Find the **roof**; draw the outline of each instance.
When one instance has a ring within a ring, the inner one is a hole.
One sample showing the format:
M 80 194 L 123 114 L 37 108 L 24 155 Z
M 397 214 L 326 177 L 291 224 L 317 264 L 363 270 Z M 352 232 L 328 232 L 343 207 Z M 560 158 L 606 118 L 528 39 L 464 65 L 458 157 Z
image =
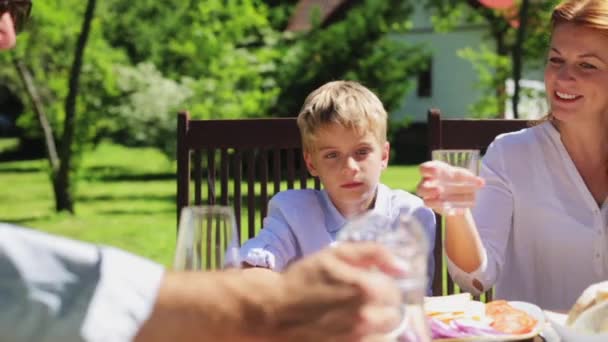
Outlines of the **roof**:
M 345 6 L 353 3 L 353 0 L 300 0 L 297 5 L 295 10 L 290 19 L 286 30 L 291 31 L 305 31 L 311 29 L 311 17 L 315 10 L 318 8 L 320 16 L 321 24 L 326 24 L 334 16 L 340 12 Z

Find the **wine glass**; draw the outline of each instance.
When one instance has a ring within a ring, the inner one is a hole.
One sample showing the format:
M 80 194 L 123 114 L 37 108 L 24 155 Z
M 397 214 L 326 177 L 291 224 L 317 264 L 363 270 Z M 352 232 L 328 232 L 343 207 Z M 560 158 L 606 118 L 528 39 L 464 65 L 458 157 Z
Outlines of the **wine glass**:
M 443 202 L 442 214 L 447 215 L 454 215 L 463 211 L 464 209 L 473 207 L 474 203 L 474 197 L 461 195 L 464 191 L 475 185 L 465 180 L 454 180 L 448 177 L 439 175 L 438 184 L 443 190 L 440 198 Z M 479 173 L 479 150 L 440 149 L 432 151 L 432 159 L 444 162 L 450 165 L 468 170 L 473 174 L 477 176 Z
M 240 267 L 239 248 L 239 242 L 234 213 L 232 207 L 217 205 L 209 205 L 207 206 L 193 206 L 183 208 L 180 218 L 176 250 L 173 267 L 177 270 L 217 270 L 232 267 Z
M 400 276 L 395 279 L 402 293 L 401 309 L 403 313 L 402 323 L 397 328 L 385 336 L 387 340 L 430 342 L 430 331 L 423 307 L 426 290 L 428 282 L 427 275 L 429 244 L 428 238 L 418 219 L 409 213 L 404 211 L 396 218 L 391 218 L 371 211 L 348 222 L 338 233 L 337 240 L 354 242 L 367 241 L 372 241 L 383 245 L 397 258 L 402 272 Z

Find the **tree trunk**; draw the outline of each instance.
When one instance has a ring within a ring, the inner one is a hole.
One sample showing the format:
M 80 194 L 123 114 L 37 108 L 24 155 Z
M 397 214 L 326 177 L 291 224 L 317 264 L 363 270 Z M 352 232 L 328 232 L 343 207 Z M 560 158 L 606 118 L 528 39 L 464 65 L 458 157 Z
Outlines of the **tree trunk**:
M 520 87 L 519 80 L 520 82 L 523 66 L 523 46 L 525 39 L 525 31 L 527 26 L 529 7 L 530 3 L 529 0 L 523 0 L 520 10 L 519 17 L 519 27 L 517 33 L 516 41 L 512 52 L 513 70 L 514 93 L 512 99 L 512 105 L 514 118 L 519 118 L 518 104 L 519 104 Z
M 41 100 L 32 76 L 29 70 L 23 62 L 13 56 L 13 62 L 18 73 L 23 83 L 34 110 L 37 115 L 39 124 L 44 134 L 47 156 L 51 169 L 51 177 L 54 179 L 58 171 L 60 164 L 52 128 L 48 120 Z
M 506 80 L 502 75 L 499 77 L 504 78 L 498 80 L 496 87 L 496 95 L 499 100 L 497 107 L 497 116 L 504 119 L 506 109 L 505 102 L 507 98 L 506 85 L 505 86 Z M 507 30 L 496 31 L 494 37 L 496 41 L 497 54 L 500 56 L 508 56 L 508 47 L 505 41 Z
M 62 144 L 59 157 L 61 161 L 59 170 L 54 181 L 54 186 L 56 190 L 57 211 L 66 210 L 73 213 L 74 211 L 72 194 L 71 193 L 71 174 L 72 144 L 74 137 L 76 119 L 75 115 L 76 107 L 76 103 L 79 87 L 79 80 L 82 67 L 84 54 L 94 14 L 96 4 L 96 0 L 88 0 L 80 34 L 77 43 L 75 51 L 74 59 L 70 73 L 68 85 L 69 89 L 65 102 L 65 117 Z

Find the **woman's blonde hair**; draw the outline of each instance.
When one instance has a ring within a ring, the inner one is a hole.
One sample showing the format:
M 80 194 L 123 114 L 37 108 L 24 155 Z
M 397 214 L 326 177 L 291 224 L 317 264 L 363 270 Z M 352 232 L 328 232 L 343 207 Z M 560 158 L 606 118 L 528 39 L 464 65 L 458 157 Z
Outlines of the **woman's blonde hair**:
M 608 35 L 608 1 L 604 0 L 567 0 L 562 2 L 554 8 L 551 19 L 552 28 L 554 28 L 558 25 L 564 23 L 573 23 L 585 27 L 595 29 L 603 33 Z
M 301 134 L 304 151 L 313 151 L 315 136 L 319 129 L 328 124 L 338 124 L 346 128 L 353 129 L 360 133 L 372 132 L 381 144 L 386 141 L 387 121 L 387 113 L 378 97 L 371 91 L 359 83 L 351 81 L 335 81 L 324 84 L 307 96 L 297 119 L 297 123 Z

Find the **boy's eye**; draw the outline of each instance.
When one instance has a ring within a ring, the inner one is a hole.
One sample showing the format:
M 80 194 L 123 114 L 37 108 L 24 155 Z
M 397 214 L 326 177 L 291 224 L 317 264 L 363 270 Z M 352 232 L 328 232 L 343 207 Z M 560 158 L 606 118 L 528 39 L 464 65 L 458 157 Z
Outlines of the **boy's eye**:
M 559 64 L 563 63 L 563 59 L 558 57 L 550 57 L 549 60 L 550 63 L 553 64 Z
M 370 153 L 372 151 L 368 148 L 363 148 L 365 149 L 360 149 L 356 151 L 357 155 L 366 155 Z
M 331 152 L 324 155 L 325 160 L 326 159 L 333 159 L 337 157 L 337 152 Z
M 598 69 L 595 66 L 589 63 L 584 62 L 580 64 L 580 67 L 584 69 Z

